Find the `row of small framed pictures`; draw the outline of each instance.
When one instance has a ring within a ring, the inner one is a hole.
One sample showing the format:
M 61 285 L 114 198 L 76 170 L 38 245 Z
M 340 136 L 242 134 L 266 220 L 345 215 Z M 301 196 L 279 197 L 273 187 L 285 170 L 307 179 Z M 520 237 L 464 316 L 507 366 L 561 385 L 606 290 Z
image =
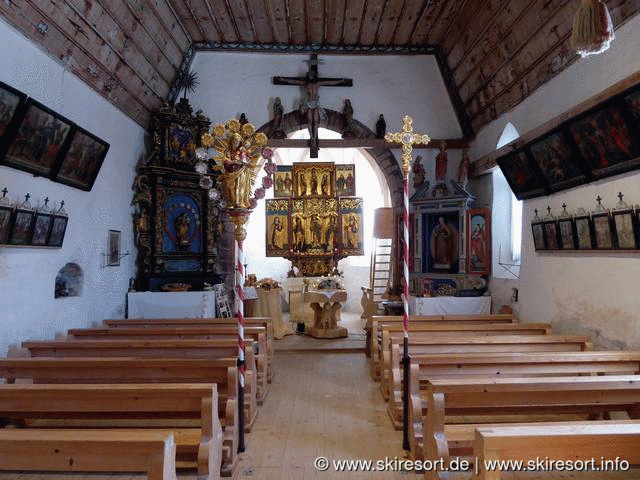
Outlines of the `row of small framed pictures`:
M 636 86 L 616 96 L 563 123 L 557 127 L 510 153 L 496 160 L 516 197 L 520 200 L 546 195 L 596 180 L 640 168 L 640 85 Z
M 539 251 L 550 250 L 636 250 L 640 248 L 640 209 L 629 208 L 624 210 L 600 211 L 578 215 L 547 218 L 532 222 L 532 228 L 535 250 Z
M 63 208 L 64 202 L 61 202 L 60 208 L 55 211 L 46 210 L 46 202 L 44 208 L 36 210 L 29 207 L 28 196 L 24 203 L 16 206 L 0 201 L 0 245 L 30 246 L 39 247 L 62 247 L 68 221 L 68 217 Z
M 50 109 L 10 86 L 0 82 L 0 163 L 86 191 L 90 191 L 94 183 L 109 148 L 109 144 Z

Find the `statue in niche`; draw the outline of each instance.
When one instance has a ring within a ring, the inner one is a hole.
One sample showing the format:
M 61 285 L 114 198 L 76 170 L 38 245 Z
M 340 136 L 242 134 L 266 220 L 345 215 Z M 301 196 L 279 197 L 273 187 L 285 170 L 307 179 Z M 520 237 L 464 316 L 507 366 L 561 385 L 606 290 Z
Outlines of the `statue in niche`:
M 353 119 L 353 115 L 354 111 L 349 99 L 345 99 L 343 108 L 342 112 L 344 121 L 344 127 L 342 135 L 343 138 L 350 138 L 355 136 L 355 123 Z
M 280 97 L 276 97 L 274 102 L 273 109 L 274 118 L 273 119 L 272 126 L 269 133 L 269 138 L 282 139 L 286 137 L 286 135 L 283 126 L 283 108 Z
M 302 251 L 305 245 L 305 233 L 300 216 L 296 216 L 294 222 L 293 232 L 294 238 L 294 248 L 298 251 Z
M 435 169 L 435 177 L 437 183 L 444 183 L 446 179 L 447 167 L 447 162 L 446 143 L 442 142 L 440 146 L 440 153 L 436 156 Z
M 432 233 L 432 241 L 431 245 L 434 262 L 434 267 L 437 269 L 449 269 L 453 263 L 455 254 L 456 234 L 452 226 L 447 223 L 443 217 L 439 217 L 438 222 Z

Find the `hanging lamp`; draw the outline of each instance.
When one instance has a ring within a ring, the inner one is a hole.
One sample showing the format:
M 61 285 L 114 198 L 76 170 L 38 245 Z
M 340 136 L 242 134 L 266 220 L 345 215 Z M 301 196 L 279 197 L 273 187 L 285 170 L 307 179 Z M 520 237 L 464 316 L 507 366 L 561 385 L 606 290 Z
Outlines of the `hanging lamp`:
M 589 55 L 602 53 L 608 49 L 612 40 L 614 39 L 614 33 L 611 18 L 605 3 L 599 0 L 582 0 L 574 18 L 571 40 L 571 45 L 581 57 L 585 57 Z

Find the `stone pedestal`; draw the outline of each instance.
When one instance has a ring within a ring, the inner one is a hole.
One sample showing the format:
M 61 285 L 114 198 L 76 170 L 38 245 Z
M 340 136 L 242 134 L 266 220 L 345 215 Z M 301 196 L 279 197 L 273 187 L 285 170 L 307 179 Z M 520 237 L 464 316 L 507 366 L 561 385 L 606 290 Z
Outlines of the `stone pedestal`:
M 309 303 L 314 312 L 314 325 L 309 331 L 310 335 L 315 338 L 339 338 L 348 336 L 347 328 L 337 326 L 337 314 L 341 307 L 341 302 L 346 301 L 347 295 L 345 290 L 316 290 L 303 293 L 303 302 Z

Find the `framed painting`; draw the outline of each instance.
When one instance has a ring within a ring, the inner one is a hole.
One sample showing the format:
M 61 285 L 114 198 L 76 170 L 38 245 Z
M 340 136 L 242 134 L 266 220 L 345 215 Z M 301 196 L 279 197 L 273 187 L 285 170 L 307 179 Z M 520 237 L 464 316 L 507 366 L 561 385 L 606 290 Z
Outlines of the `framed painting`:
M 53 220 L 53 213 L 37 212 L 36 211 L 34 223 L 33 234 L 31 240 L 31 245 L 36 246 L 43 246 L 47 245 L 48 238 L 50 233 Z
M 107 259 L 106 266 L 119 266 L 121 257 L 120 252 L 120 246 L 121 232 L 116 230 L 109 230 L 108 237 Z
M 547 194 L 546 183 L 538 167 L 530 161 L 528 149 L 521 149 L 515 152 L 498 159 L 497 162 L 512 190 L 515 196 L 520 200 L 541 196 Z
M 363 199 L 355 197 L 341 197 L 339 200 L 340 226 L 341 238 L 342 238 L 341 249 L 343 255 L 364 255 L 363 220 Z
M 64 154 L 68 145 L 67 141 L 73 126 L 72 122 L 30 98 L 26 102 L 23 114 L 8 147 L 3 164 L 38 175 L 49 177 Z
M 549 221 L 543 221 L 542 223 L 544 231 L 544 235 L 546 247 L 547 250 L 560 250 L 560 241 L 559 234 L 558 225 L 556 220 L 551 220 Z
M 557 224 L 558 222 L 558 227 L 560 239 L 560 246 L 562 250 L 572 250 L 576 249 L 575 232 L 575 226 L 572 218 L 559 218 Z
M 594 229 L 595 249 L 613 249 L 615 246 L 611 218 L 610 213 L 606 212 L 592 215 Z
M 340 245 L 340 226 L 338 200 L 334 198 L 293 198 L 291 202 L 290 228 L 291 232 L 291 248 L 298 254 L 320 256 L 332 255 L 332 250 Z
M 355 177 L 355 164 L 350 164 L 348 165 L 336 165 L 336 195 L 341 196 L 356 196 Z
M 589 215 L 576 216 L 574 217 L 576 248 L 580 250 L 589 250 L 594 248 L 594 230 L 592 221 Z
M 333 196 L 335 185 L 335 165 L 330 162 L 305 162 L 294 164 L 292 169 L 293 191 L 295 197 Z
M 274 176 L 274 197 L 291 197 L 293 193 L 292 165 L 279 165 Z
M 18 119 L 27 96 L 17 90 L 0 81 L 0 161 L 8 145 L 8 141 L 14 130 L 16 122 Z
M 459 261 L 460 253 L 459 249 L 460 241 L 460 216 L 458 212 L 442 212 L 444 213 L 425 214 L 426 218 L 423 217 L 423 237 L 426 241 L 423 242 L 423 257 L 427 262 L 427 273 L 459 273 Z
M 54 215 L 47 245 L 53 247 L 62 247 L 64 238 L 66 231 L 68 221 L 68 217 L 58 215 Z
M 270 257 L 287 255 L 289 251 L 290 245 L 289 233 L 290 229 L 289 220 L 289 199 L 283 199 L 279 198 L 266 200 L 265 212 L 266 226 L 266 256 Z
M 633 169 L 640 165 L 640 145 L 630 129 L 623 112 L 623 107 L 615 102 L 607 102 L 569 124 L 568 128 L 581 156 L 588 165 L 594 178 L 601 178 Z
M 638 220 L 632 209 L 627 210 L 615 211 L 612 214 L 617 247 L 619 249 L 638 249 Z
M 71 134 L 71 140 L 68 148 L 57 171 L 53 171 L 55 181 L 61 183 L 90 192 L 109 148 L 109 144 L 96 136 L 77 126 Z
M 534 243 L 534 247 L 536 251 L 546 250 L 546 246 L 544 226 L 541 222 L 536 222 L 531 224 Z
M 471 209 L 466 212 L 467 273 L 472 274 L 489 274 L 491 267 L 491 243 L 490 212 L 486 209 Z
M 547 183 L 552 191 L 557 191 L 572 187 L 586 182 L 586 176 L 579 163 L 579 159 L 575 158 L 572 152 L 570 145 L 561 130 L 556 130 L 536 141 L 530 145 L 530 151 L 535 162 L 540 169 Z
M 8 205 L 0 205 L 0 244 L 8 244 L 9 238 L 11 231 L 13 212 L 13 208 Z
M 8 243 L 14 245 L 29 245 L 30 243 L 33 232 L 33 224 L 35 212 L 31 210 L 25 210 L 17 207 L 15 214 L 10 236 Z

